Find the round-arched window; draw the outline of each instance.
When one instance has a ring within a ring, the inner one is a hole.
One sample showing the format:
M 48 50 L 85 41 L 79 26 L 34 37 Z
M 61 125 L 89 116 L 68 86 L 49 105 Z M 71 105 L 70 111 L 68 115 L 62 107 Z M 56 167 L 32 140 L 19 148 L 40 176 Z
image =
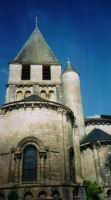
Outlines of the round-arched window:
M 28 182 L 31 181 L 36 181 L 37 179 L 37 151 L 36 147 L 32 145 L 28 145 L 24 150 L 23 155 L 23 161 L 22 176 L 22 181 Z
M 41 96 L 43 99 L 47 99 L 47 95 L 45 90 L 42 90 L 41 92 Z
M 45 191 L 41 191 L 38 196 L 39 200 L 46 200 L 47 196 L 46 192 Z
M 23 99 L 23 95 L 22 91 L 18 91 L 16 94 L 16 100 L 18 101 L 22 99 Z
M 49 93 L 49 100 L 51 101 L 55 101 L 55 94 L 53 90 L 50 90 Z
M 31 92 L 30 91 L 26 91 L 24 97 L 25 98 L 31 96 Z
M 32 200 L 33 198 L 33 196 L 31 192 L 26 192 L 24 196 L 24 200 Z

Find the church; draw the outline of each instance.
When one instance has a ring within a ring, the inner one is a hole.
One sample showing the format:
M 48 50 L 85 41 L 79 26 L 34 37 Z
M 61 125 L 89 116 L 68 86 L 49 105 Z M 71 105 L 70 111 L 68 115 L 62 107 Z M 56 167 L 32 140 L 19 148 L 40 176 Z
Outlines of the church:
M 15 58 L 9 63 L 9 76 L 6 88 L 6 96 L 4 105 L 0 105 L 0 200 L 78 200 L 76 199 L 84 200 L 86 199 L 84 186 L 84 180 L 95 181 L 105 189 L 101 197 L 102 200 L 107 199 L 105 200 L 111 199 L 111 116 L 102 115 L 92 118 L 84 118 L 81 96 L 80 80 L 80 76 L 69 60 L 66 64 L 64 71 L 61 70 L 61 64 L 55 56 L 44 38 L 37 25 L 31 35 Z

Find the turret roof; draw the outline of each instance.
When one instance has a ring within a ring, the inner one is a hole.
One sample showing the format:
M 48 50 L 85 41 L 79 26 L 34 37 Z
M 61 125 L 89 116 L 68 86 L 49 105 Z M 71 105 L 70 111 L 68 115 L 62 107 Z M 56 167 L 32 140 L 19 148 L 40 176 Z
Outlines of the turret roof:
M 77 74 L 77 72 L 74 68 L 69 60 L 68 60 L 65 68 L 63 72 L 64 73 L 72 71 L 75 71 Z
M 41 33 L 37 26 L 36 27 L 27 41 L 21 50 L 15 58 L 11 63 L 15 63 L 28 64 L 59 64 L 58 60 L 56 58 L 51 50 L 48 45 Z

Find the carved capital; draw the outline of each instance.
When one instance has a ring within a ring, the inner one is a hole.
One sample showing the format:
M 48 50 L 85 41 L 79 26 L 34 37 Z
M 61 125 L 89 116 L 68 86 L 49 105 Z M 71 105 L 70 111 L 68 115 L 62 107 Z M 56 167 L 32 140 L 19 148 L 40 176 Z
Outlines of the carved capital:
M 21 159 L 21 152 L 17 151 L 16 153 L 15 151 L 14 158 L 15 159 Z
M 42 158 L 46 159 L 47 157 L 47 155 L 46 151 L 42 150 L 39 152 L 40 159 L 41 158 Z

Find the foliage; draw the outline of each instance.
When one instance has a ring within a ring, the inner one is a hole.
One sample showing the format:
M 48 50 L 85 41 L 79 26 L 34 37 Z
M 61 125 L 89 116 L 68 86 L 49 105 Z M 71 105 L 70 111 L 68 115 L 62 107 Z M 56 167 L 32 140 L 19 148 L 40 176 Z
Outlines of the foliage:
M 103 188 L 97 184 L 98 183 L 94 181 L 92 182 L 88 180 L 87 180 L 83 182 L 85 183 L 84 184 L 86 192 L 86 200 L 100 200 L 100 199 L 99 195 L 103 192 Z

